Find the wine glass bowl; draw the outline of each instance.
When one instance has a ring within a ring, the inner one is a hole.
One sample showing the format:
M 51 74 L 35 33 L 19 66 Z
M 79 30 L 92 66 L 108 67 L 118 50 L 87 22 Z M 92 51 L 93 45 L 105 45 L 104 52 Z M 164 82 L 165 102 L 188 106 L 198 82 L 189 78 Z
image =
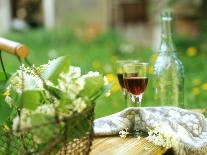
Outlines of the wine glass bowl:
M 140 105 L 141 104 L 142 96 L 143 95 L 148 83 L 148 63 L 141 63 L 137 62 L 139 63 L 132 63 L 123 65 L 123 72 L 124 86 L 127 91 L 130 95 L 131 100 L 136 104 Z
M 124 95 L 125 105 L 128 106 L 127 103 L 128 93 L 126 89 L 125 88 L 123 76 L 123 65 L 128 64 L 134 63 L 138 63 L 140 61 L 136 60 L 118 60 L 117 62 L 116 60 L 116 65 L 115 67 L 118 80 L 120 86 Z

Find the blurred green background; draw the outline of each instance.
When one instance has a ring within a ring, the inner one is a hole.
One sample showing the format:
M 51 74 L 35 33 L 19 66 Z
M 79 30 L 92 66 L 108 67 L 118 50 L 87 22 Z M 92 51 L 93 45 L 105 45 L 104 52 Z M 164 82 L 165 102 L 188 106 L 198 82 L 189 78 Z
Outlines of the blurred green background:
M 122 109 L 125 107 L 123 96 L 119 87 L 114 69 L 114 63 L 119 59 L 137 59 L 141 61 L 153 62 L 154 54 L 151 48 L 137 47 L 128 43 L 118 34 L 114 32 L 107 32 L 97 36 L 90 42 L 86 42 L 81 39 L 76 37 L 74 33 L 70 31 L 61 31 L 59 30 L 47 31 L 41 30 L 30 31 L 26 33 L 15 33 L 7 34 L 6 37 L 13 40 L 17 40 L 24 43 L 29 46 L 30 50 L 29 60 L 37 65 L 45 63 L 50 59 L 62 55 L 68 55 L 72 58 L 70 60 L 72 65 L 79 66 L 83 69 L 83 73 L 91 70 L 95 71 L 96 70 L 107 76 L 110 81 L 116 81 L 111 92 L 111 96 L 101 98 L 97 101 L 96 114 L 97 117 L 113 113 Z M 184 65 L 185 71 L 185 104 L 190 108 L 206 107 L 207 79 L 207 73 L 205 70 L 207 67 L 207 54 L 205 51 L 201 51 L 195 42 L 188 38 L 185 40 L 178 38 L 176 40 L 178 56 Z M 18 68 L 19 64 L 16 58 L 8 54 L 3 54 L 3 58 L 5 61 L 6 70 L 13 72 Z M 143 99 L 143 106 L 149 106 L 153 105 L 152 101 L 153 95 L 152 97 L 151 79 L 149 79 L 149 84 Z M 185 44 L 182 43 L 183 41 L 190 42 Z M 133 50 L 131 50 L 133 46 Z
M 154 105 L 153 100 L 153 92 L 151 82 L 152 66 L 155 59 L 155 52 L 159 49 L 154 47 L 154 44 L 158 46 L 159 43 L 153 43 L 160 38 L 159 28 L 159 10 L 154 3 L 150 4 L 146 1 L 132 1 L 135 3 L 127 3 L 119 4 L 123 14 L 124 12 L 124 17 L 113 17 L 106 28 L 103 28 L 103 23 L 92 21 L 83 20 L 85 13 L 79 14 L 78 6 L 72 9 L 70 17 L 66 12 L 62 17 L 64 9 L 63 5 L 71 2 L 64 0 L 67 3 L 59 4 L 60 9 L 55 8 L 56 14 L 60 19 L 56 17 L 56 21 L 55 26 L 51 28 L 43 25 L 45 21 L 35 17 L 39 15 L 38 12 L 25 10 L 18 10 L 19 5 L 12 7 L 12 18 L 24 20 L 22 12 L 26 11 L 31 15 L 35 15 L 25 19 L 25 23 L 28 24 L 27 29 L 23 26 L 23 30 L 16 27 L 14 22 L 9 31 L 5 32 L 0 36 L 26 44 L 30 48 L 29 60 L 36 65 L 47 63 L 48 60 L 63 55 L 69 55 L 72 66 L 81 66 L 83 73 L 91 70 L 98 71 L 107 76 L 110 81 L 115 81 L 111 92 L 111 96 L 101 98 L 97 101 L 96 112 L 96 117 L 100 117 L 106 115 L 119 111 L 125 108 L 124 99 L 117 81 L 114 66 L 116 60 L 123 59 L 136 59 L 143 61 L 150 62 L 150 76 L 148 86 L 143 98 L 143 106 L 150 106 Z M 185 104 L 186 108 L 205 108 L 207 96 L 207 73 L 205 69 L 207 69 L 207 35 L 206 18 L 207 6 L 206 1 L 191 1 L 185 0 L 185 3 L 170 0 L 164 5 L 162 1 L 156 0 L 166 7 L 167 4 L 175 10 L 175 28 L 176 34 L 174 39 L 177 49 L 177 55 L 184 65 L 185 71 Z M 6 70 L 10 72 L 15 72 L 19 65 L 18 61 L 14 56 L 4 53 L 3 57 L 5 64 Z M 94 0 L 88 0 L 89 4 L 80 1 L 81 7 L 85 8 L 89 7 L 89 9 L 96 4 L 98 8 L 104 6 L 103 2 L 98 2 Z M 24 5 L 32 7 L 35 4 L 25 4 L 22 2 L 20 9 L 22 9 Z M 93 17 L 96 12 L 92 12 L 91 14 L 87 14 L 87 17 Z M 138 10 L 128 14 L 129 10 Z M 40 6 L 41 1 L 37 1 Z M 153 33 L 157 31 L 159 33 Z

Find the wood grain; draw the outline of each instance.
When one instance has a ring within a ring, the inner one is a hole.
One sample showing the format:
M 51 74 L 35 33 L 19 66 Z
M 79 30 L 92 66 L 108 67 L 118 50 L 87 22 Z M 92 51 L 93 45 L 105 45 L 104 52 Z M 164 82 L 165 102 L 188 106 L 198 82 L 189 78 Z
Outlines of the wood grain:
M 16 42 L 2 38 L 0 38 L 0 51 L 1 49 L 4 53 L 5 52 L 16 55 L 19 57 L 24 58 L 28 55 L 28 48 L 24 45 L 17 42 Z
M 94 139 L 92 149 L 90 155 L 161 155 L 166 153 L 172 151 L 167 149 L 153 144 L 154 143 L 149 142 L 145 139 L 141 137 L 139 138 L 141 139 L 135 138 L 126 138 L 124 139 L 117 136 L 115 137 L 97 137 Z M 205 109 L 190 109 L 195 112 L 204 113 L 205 111 Z
M 135 138 L 126 138 L 124 139 L 117 136 L 118 137 L 98 137 L 94 139 L 91 153 L 89 154 L 92 155 L 153 155 L 161 155 L 167 151 L 167 149 L 159 146 L 154 145 L 153 143 L 149 142 L 145 139 L 141 137 L 139 138 L 141 139 Z

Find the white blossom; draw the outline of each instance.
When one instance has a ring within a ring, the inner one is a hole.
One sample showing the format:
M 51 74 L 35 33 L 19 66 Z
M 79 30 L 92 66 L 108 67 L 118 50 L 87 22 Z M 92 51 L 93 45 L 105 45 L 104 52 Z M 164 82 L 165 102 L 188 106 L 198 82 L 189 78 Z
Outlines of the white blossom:
M 105 85 L 109 84 L 108 80 L 106 76 L 104 76 L 104 85 Z
M 83 78 L 81 76 L 81 71 L 79 67 L 71 66 L 68 72 L 64 73 L 61 73 L 59 78 L 58 81 L 58 88 L 67 93 L 68 95 L 71 99 L 75 99 L 75 98 L 80 91 L 84 88 L 85 82 Z
M 13 89 L 19 94 L 22 92 L 21 85 L 22 87 L 21 82 L 22 81 L 21 78 L 18 76 L 13 75 L 15 76 L 11 77 L 10 81 L 9 79 L 9 84 L 7 88 L 7 91 L 11 91 L 9 90 Z
M 40 78 L 32 76 L 33 75 L 26 75 L 24 78 L 24 90 L 30 90 L 39 89 L 43 89 L 43 84 Z
M 37 113 L 42 113 L 48 115 L 54 115 L 55 113 L 55 105 L 51 104 L 45 104 L 40 106 L 34 111 Z
M 156 126 L 154 129 L 150 130 L 149 130 L 148 134 L 149 136 L 145 138 L 151 142 L 155 143 L 154 144 L 168 148 L 171 148 L 174 144 L 175 146 L 176 141 L 174 137 L 175 137 L 170 131 L 168 128 L 167 130 L 165 124 L 163 127 L 163 125 L 161 126 Z
M 126 138 L 129 133 L 128 130 L 128 128 L 125 129 L 120 131 L 119 132 L 119 136 L 122 138 Z
M 71 96 L 72 99 L 82 90 L 84 89 L 85 81 L 83 78 L 80 78 L 76 80 L 71 83 L 70 84 L 68 87 L 71 93 L 72 92 L 74 95 L 75 96 Z
M 49 65 L 50 64 L 43 64 L 39 66 L 35 69 L 37 70 L 39 74 L 43 73 Z
M 60 76 L 61 77 L 67 76 L 66 77 L 71 79 L 75 78 L 79 78 L 81 75 L 81 71 L 80 67 L 72 66 L 71 65 L 68 71 L 69 72 L 63 73 L 61 73 Z
M 12 98 L 10 96 L 6 96 L 5 99 L 5 101 L 11 108 L 12 104 Z
M 31 123 L 30 118 L 31 115 L 37 113 L 41 113 L 47 115 L 54 115 L 55 113 L 54 105 L 50 104 L 43 104 L 45 105 L 40 105 L 35 111 L 31 111 L 23 108 L 21 112 L 21 117 L 17 116 L 13 119 L 13 123 L 12 128 L 15 132 L 16 131 L 18 130 L 18 127 L 20 127 L 20 129 L 24 129 L 30 127 L 31 127 Z M 20 122 L 20 126 L 19 124 Z
M 74 99 L 75 99 L 75 98 L 80 91 L 84 88 L 85 83 L 84 79 L 80 78 L 78 79 L 74 79 L 70 81 L 71 80 L 66 81 L 68 80 L 61 78 L 63 79 L 58 80 L 58 88 L 62 90 L 62 91 L 67 93 L 69 98 Z
M 22 109 L 21 113 L 21 117 L 17 116 L 13 119 L 13 123 L 12 126 L 13 131 L 17 131 L 18 129 L 19 126 L 19 129 L 22 129 L 30 127 L 31 125 L 29 117 L 31 113 L 31 112 L 25 109 Z
M 82 98 L 77 98 L 79 99 L 74 100 L 73 105 L 74 103 L 74 110 L 80 113 L 81 112 L 87 107 L 86 103 L 85 102 Z
M 97 72 L 89 71 L 89 72 L 81 77 L 85 78 L 92 77 L 100 76 L 99 72 Z
M 38 76 L 35 76 L 32 69 L 28 67 L 24 67 L 24 65 L 22 65 L 21 67 L 20 65 L 20 70 L 17 70 L 17 73 L 13 75 L 9 81 L 9 87 L 8 85 L 7 90 L 14 89 L 15 89 L 15 91 L 19 94 L 23 93 L 22 92 L 22 89 L 27 90 L 39 89 L 43 89 L 43 84 L 41 80 Z M 23 81 L 23 85 L 22 83 Z

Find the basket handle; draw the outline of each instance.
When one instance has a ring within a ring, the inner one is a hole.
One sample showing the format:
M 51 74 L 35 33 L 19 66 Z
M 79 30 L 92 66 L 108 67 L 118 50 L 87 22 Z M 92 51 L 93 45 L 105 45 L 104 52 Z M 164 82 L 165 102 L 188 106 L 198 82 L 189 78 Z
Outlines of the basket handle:
M 20 43 L 16 42 L 6 39 L 0 37 L 0 50 L 2 50 L 8 53 L 16 55 L 21 58 L 23 58 L 27 57 L 28 53 L 29 53 L 28 50 L 27 46 Z

